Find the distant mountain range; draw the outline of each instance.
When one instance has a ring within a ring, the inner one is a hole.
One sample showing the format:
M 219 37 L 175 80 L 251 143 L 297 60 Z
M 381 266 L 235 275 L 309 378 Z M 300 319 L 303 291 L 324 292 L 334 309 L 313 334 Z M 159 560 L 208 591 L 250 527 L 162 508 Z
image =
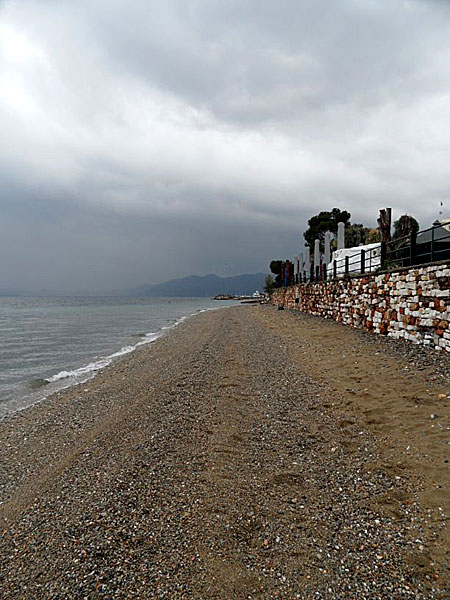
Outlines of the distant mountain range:
M 10 289 L 0 289 L 0 297 L 10 296 L 21 297 L 49 297 L 77 295 L 87 296 L 98 295 L 137 297 L 212 297 L 219 294 L 242 295 L 252 294 L 256 290 L 263 291 L 266 274 L 262 273 L 257 273 L 228 277 L 220 277 L 214 274 L 202 276 L 191 276 L 183 278 L 170 280 L 159 284 L 145 284 L 130 290 L 117 290 L 111 291 L 107 294 L 97 293 L 72 293 L 44 290 L 31 292 L 26 290 Z
M 266 274 L 262 273 L 255 273 L 223 278 L 214 274 L 210 274 L 203 276 L 191 276 L 184 278 L 170 280 L 159 284 L 151 284 L 143 285 L 129 291 L 127 295 L 131 296 L 160 297 L 211 297 L 220 294 L 227 294 L 244 295 L 251 294 L 256 290 L 263 290 Z

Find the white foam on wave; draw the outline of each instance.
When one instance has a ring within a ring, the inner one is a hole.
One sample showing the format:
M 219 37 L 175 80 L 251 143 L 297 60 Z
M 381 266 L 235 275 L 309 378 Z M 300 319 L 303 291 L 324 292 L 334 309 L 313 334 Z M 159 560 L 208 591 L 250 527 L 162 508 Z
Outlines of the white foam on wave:
M 162 327 L 159 332 L 148 332 L 141 341 L 133 345 L 125 346 L 116 352 L 110 355 L 73 370 L 63 370 L 48 378 L 43 380 L 48 383 L 54 383 L 66 379 L 70 379 L 76 383 L 81 383 L 93 377 L 95 373 L 111 364 L 115 359 L 130 353 L 141 346 L 152 342 L 163 335 L 163 331 L 166 331 L 175 328 L 191 316 L 194 316 L 201 313 L 224 308 L 219 306 L 200 309 L 190 314 L 178 318 L 175 322 L 170 325 Z
M 115 359 L 130 353 L 134 351 L 138 347 L 152 342 L 158 338 L 161 334 L 152 332 L 145 335 L 144 339 L 134 345 L 125 346 L 110 355 L 73 370 L 64 370 L 46 379 L 47 383 L 52 383 L 68 378 L 77 380 L 86 376 L 91 376 L 100 370 L 111 364 Z
M 25 410 L 31 406 L 44 400 L 48 395 L 75 385 L 84 383 L 92 379 L 98 371 L 110 365 L 114 360 L 132 352 L 141 346 L 152 342 L 164 335 L 165 330 L 169 330 L 174 328 L 190 317 L 201 313 L 226 307 L 217 306 L 212 308 L 200 309 L 188 315 L 181 317 L 169 326 L 162 327 L 158 332 L 153 332 L 147 333 L 137 344 L 122 347 L 121 349 L 106 357 L 101 357 L 94 361 L 84 366 L 71 370 L 64 370 L 52 376 L 42 380 L 42 383 L 51 384 L 55 384 L 46 386 L 39 387 L 39 397 L 36 396 L 30 397 L 24 403 L 22 398 L 20 405 L 16 399 L 11 403 L 0 405 L 0 420 L 9 414 Z
M 169 330 L 176 327 L 188 318 L 187 315 L 179 318 L 171 325 L 162 327 L 159 332 L 148 332 L 141 341 L 133 345 L 125 346 L 116 352 L 86 365 L 73 370 L 63 370 L 50 377 L 46 378 L 44 381 L 50 383 L 60 382 L 62 380 L 69 379 L 77 383 L 81 383 L 93 377 L 95 373 L 111 364 L 115 359 L 130 353 L 139 347 L 154 341 L 162 335 L 164 330 Z M 207 311 L 212 309 L 203 309 Z M 192 313 L 192 316 L 198 313 Z

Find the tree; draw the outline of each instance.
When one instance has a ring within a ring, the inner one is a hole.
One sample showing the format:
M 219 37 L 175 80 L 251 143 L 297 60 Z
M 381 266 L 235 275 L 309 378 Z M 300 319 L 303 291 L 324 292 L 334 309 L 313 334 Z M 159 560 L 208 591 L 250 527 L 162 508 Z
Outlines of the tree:
M 417 220 L 413 217 L 406 214 L 401 216 L 398 220 L 394 222 L 394 230 L 393 239 L 398 240 L 402 238 L 408 237 L 413 233 L 417 233 L 419 230 L 419 224 Z
M 275 283 L 273 277 L 269 274 L 268 274 L 265 279 L 265 283 L 264 288 L 265 293 L 269 295 L 272 294 L 273 291 L 275 287 Z
M 369 228 L 367 228 L 361 224 L 352 224 L 348 223 L 345 230 L 345 246 L 348 248 L 359 246 L 361 244 L 365 244 Z
M 339 222 L 349 223 L 351 215 L 348 211 L 342 211 L 338 208 L 334 208 L 330 211 L 323 211 L 309 219 L 308 224 L 308 228 L 303 234 L 306 241 L 312 251 L 314 248 L 314 243 L 316 239 L 320 240 L 321 245 L 323 247 L 324 235 L 327 230 L 337 235 L 338 225 Z
M 416 234 L 419 230 L 419 223 L 414 217 L 404 214 L 398 220 L 394 222 L 394 232 L 392 237 L 392 241 L 388 244 L 389 250 L 389 267 L 404 266 L 410 262 L 411 254 L 410 242 L 411 234 Z
M 276 275 L 274 282 L 274 287 L 278 287 L 282 285 L 281 277 L 282 275 L 282 271 L 283 261 L 279 260 L 272 260 L 270 264 L 270 269 L 273 274 Z
M 378 228 L 373 228 L 375 229 L 369 229 L 366 236 L 366 240 L 365 243 L 367 244 L 380 242 L 381 240 L 381 236 L 380 232 Z

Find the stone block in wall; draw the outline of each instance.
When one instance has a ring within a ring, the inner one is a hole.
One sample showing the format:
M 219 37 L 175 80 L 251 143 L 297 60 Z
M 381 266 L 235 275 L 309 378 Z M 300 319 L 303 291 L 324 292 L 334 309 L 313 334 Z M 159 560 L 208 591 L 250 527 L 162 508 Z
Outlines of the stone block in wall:
M 440 312 L 440 313 L 445 311 L 447 307 L 445 302 L 442 300 L 438 298 L 436 298 L 433 300 L 433 304 L 434 310 Z
M 388 328 L 388 323 L 386 322 L 381 322 L 379 326 L 379 333 L 383 335 L 387 334 Z
M 432 318 L 421 318 L 419 322 L 419 325 L 422 327 L 433 327 L 433 322 L 434 322 Z

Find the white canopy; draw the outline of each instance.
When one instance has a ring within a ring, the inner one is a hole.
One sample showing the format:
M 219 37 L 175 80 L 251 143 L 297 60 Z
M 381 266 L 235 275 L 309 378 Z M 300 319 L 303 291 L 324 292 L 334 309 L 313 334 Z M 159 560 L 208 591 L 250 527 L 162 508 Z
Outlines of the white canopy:
M 349 273 L 361 273 L 361 250 L 365 250 L 364 272 L 372 272 L 381 267 L 381 243 L 377 242 L 356 247 L 343 249 L 334 251 L 330 262 L 327 267 L 327 274 L 328 278 L 332 278 L 334 274 L 334 260 L 337 264 L 336 272 L 338 277 L 344 276 L 345 272 L 345 258 L 349 256 Z

